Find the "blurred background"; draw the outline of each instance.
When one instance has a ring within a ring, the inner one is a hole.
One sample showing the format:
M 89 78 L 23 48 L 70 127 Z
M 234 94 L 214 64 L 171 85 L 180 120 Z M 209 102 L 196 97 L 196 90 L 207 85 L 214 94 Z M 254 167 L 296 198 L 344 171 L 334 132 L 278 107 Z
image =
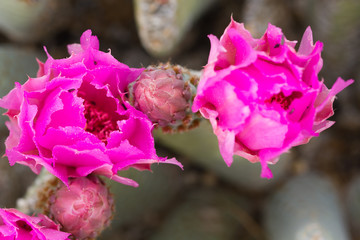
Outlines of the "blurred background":
M 355 79 L 355 83 L 340 93 L 334 104 L 335 114 L 332 118 L 337 123 L 304 146 L 295 147 L 290 153 L 284 154 L 276 165 L 271 166 L 275 178 L 269 180 L 260 178 L 260 165 L 238 158 L 229 169 L 218 153 L 217 141 L 208 123 L 204 121 L 199 128 L 180 134 L 165 135 L 158 131 L 154 132 L 159 155 L 175 157 L 184 164 L 184 172 L 173 166 L 155 165 L 152 172 L 139 172 L 130 170 L 121 174 L 139 181 L 140 188 L 133 188 L 116 183 L 108 183 L 116 200 L 116 213 L 111 227 L 103 233 L 100 239 L 153 240 L 171 239 L 216 240 L 238 239 L 255 240 L 360 239 L 360 86 L 358 82 L 360 76 L 360 1 L 355 0 L 142 0 L 0 0 L 0 97 L 4 96 L 14 86 L 14 82 L 24 83 L 28 77 L 35 77 L 38 67 L 36 59 L 45 60 L 44 45 L 54 58 L 68 57 L 66 44 L 78 42 L 83 31 L 90 29 L 99 39 L 102 52 L 110 49 L 113 56 L 131 67 L 142 67 L 166 61 L 199 71 L 207 62 L 210 46 L 207 35 L 212 34 L 220 37 L 232 17 L 239 22 L 243 22 L 255 37 L 261 37 L 269 22 L 281 28 L 287 39 L 299 41 L 307 26 L 311 26 L 315 40 L 324 42 L 323 60 L 324 65 L 320 75 L 329 89 L 338 77 Z M 18 165 L 10 167 L 5 157 L 0 160 L 0 207 L 15 207 L 17 199 L 25 194 L 27 188 L 36 177 L 28 168 Z M 6 117 L 1 116 L 0 121 L 1 156 L 4 152 L 4 141 L 9 133 L 5 125 Z

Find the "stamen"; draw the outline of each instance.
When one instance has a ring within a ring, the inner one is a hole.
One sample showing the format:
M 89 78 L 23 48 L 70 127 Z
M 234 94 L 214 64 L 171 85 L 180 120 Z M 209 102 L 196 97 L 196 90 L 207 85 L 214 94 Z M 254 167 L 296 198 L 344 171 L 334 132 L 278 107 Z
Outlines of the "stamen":
M 279 104 L 284 110 L 288 110 L 289 108 L 289 107 L 294 99 L 299 98 L 302 96 L 302 93 L 294 91 L 290 96 L 286 97 L 285 96 L 283 93 L 284 92 L 277 93 L 279 94 L 273 95 L 269 100 L 268 98 L 265 102 L 270 104 L 275 102 Z
M 89 132 L 95 135 L 102 141 L 106 144 L 107 144 L 107 139 L 112 131 L 117 130 L 117 124 L 115 120 L 111 118 L 109 114 L 98 109 L 95 102 L 91 101 L 84 100 L 84 104 L 85 110 L 84 112 L 86 120 L 86 124 L 85 131 Z

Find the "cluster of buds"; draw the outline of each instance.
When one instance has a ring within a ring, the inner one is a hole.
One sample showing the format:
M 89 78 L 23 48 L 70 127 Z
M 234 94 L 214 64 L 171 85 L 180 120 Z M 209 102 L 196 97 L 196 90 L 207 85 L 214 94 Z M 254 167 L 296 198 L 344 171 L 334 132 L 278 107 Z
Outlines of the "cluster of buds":
M 191 106 L 196 93 L 196 89 L 199 79 L 199 73 L 187 69 L 181 66 L 167 63 L 156 66 L 150 66 L 143 71 L 143 72 L 134 83 L 130 85 L 130 97 L 131 101 L 136 108 L 146 114 L 151 121 L 153 122 L 155 127 L 160 127 L 165 132 L 179 132 L 191 129 L 197 126 L 200 120 L 200 114 L 191 112 Z

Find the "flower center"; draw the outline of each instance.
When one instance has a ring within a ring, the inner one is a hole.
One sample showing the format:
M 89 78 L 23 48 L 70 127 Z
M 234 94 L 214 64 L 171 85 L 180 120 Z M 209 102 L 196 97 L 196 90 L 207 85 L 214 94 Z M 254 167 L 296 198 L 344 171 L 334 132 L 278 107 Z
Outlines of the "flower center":
M 279 94 L 274 95 L 269 99 L 268 99 L 264 102 L 268 103 L 272 103 L 276 102 L 276 103 L 280 104 L 280 105 L 284 110 L 288 110 L 291 104 L 294 99 L 299 98 L 303 95 L 302 94 L 301 92 L 294 91 L 291 95 L 286 97 L 283 93 L 284 92 L 277 93 Z
M 86 120 L 86 122 L 85 131 L 89 132 L 93 134 L 99 138 L 102 142 L 107 143 L 107 139 L 112 131 L 117 130 L 117 123 L 111 118 L 109 114 L 98 109 L 95 102 L 91 101 L 84 100 L 84 105 L 85 109 L 84 113 Z
M 29 232 L 33 229 L 25 222 L 26 221 L 20 220 L 16 222 L 16 224 L 19 228 Z

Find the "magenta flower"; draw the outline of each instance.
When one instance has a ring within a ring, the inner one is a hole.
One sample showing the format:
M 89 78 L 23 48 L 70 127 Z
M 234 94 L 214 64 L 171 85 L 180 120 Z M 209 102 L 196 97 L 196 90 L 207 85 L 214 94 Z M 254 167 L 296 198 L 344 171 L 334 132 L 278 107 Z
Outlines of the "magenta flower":
M 75 178 L 69 180 L 69 187 L 62 184 L 60 186 L 50 198 L 49 207 L 50 215 L 54 220 L 62 225 L 64 231 L 71 233 L 77 239 L 81 239 L 96 238 L 105 228 L 109 226 L 112 215 L 114 209 L 112 196 L 104 183 L 97 177 L 91 175 L 87 177 Z
M 234 154 L 241 156 L 252 162 L 260 162 L 262 166 L 262 177 L 271 178 L 272 174 L 267 164 L 276 162 L 280 154 L 287 151 L 292 147 L 306 143 L 314 136 L 318 136 L 320 132 L 330 127 L 334 122 L 327 120 L 333 113 L 332 105 L 336 94 L 352 83 L 352 80 L 345 81 L 339 77 L 330 91 L 318 78 L 318 74 L 322 67 L 321 51 L 323 46 L 321 42 L 313 43 L 311 30 L 309 26 L 305 32 L 298 51 L 294 49 L 296 42 L 287 40 L 280 29 L 270 24 L 264 35 L 259 39 L 254 39 L 243 25 L 232 20 L 219 41 L 215 36 L 210 35 L 211 47 L 208 63 L 205 67 L 198 87 L 198 91 L 192 108 L 195 112 L 199 110 L 204 117 L 210 120 L 214 131 L 218 138 L 220 152 L 228 166 L 232 164 Z
M 4 209 L 0 208 L 0 239 L 5 240 L 62 240 L 69 239 L 70 234 L 63 232 L 59 231 L 59 226 L 53 222 L 47 217 L 44 215 L 40 215 L 37 217 L 31 217 L 22 213 L 15 209 Z
M 142 73 L 143 69 L 133 69 L 119 62 L 109 53 L 99 51 L 99 40 L 88 30 L 81 35 L 80 44 L 74 44 L 67 46 L 71 57 L 57 60 L 48 55 L 46 63 L 39 62 L 40 67 L 37 78 L 31 78 L 23 85 L 16 83 L 14 89 L 6 96 L 0 100 L 0 107 L 8 109 L 7 114 L 10 120 L 7 124 L 10 134 L 6 141 L 6 154 L 11 165 L 18 163 L 29 166 L 35 173 L 39 173 L 42 166 L 67 184 L 68 177 L 75 177 L 86 176 L 92 173 L 106 176 L 124 184 L 138 186 L 134 181 L 117 175 L 118 171 L 133 167 L 141 170 L 150 168 L 150 164 L 157 162 L 173 163 L 182 166 L 174 159 L 159 158 L 156 154 L 154 146 L 154 140 L 151 134 L 152 124 L 146 115 L 132 107 L 127 101 L 125 95 L 128 84 L 132 82 Z

